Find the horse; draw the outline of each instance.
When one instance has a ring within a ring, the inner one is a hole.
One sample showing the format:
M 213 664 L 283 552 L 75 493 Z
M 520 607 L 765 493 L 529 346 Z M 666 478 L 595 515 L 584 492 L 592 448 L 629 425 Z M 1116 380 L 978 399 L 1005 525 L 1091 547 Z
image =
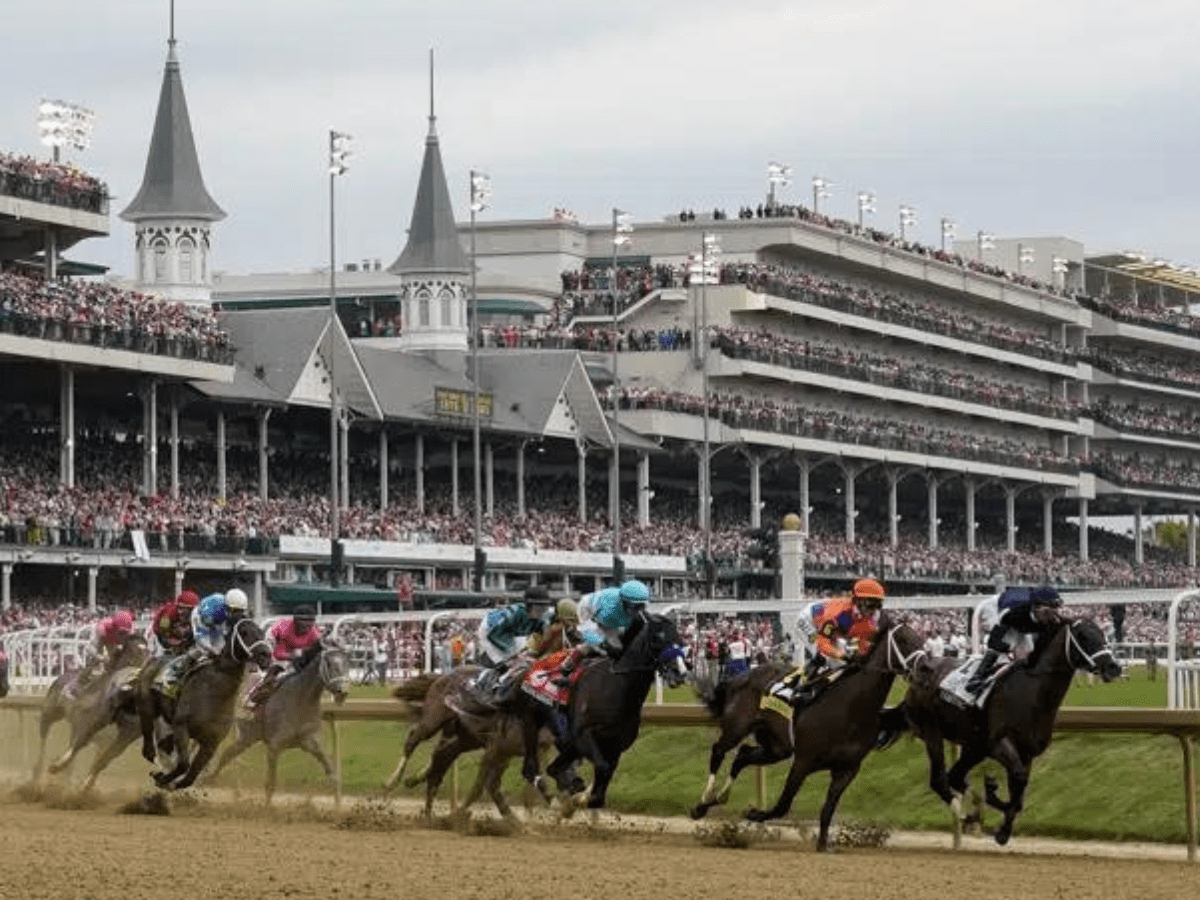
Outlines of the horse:
M 9 676 L 8 655 L 0 648 L 0 700 L 8 695 L 10 689 Z
M 161 716 L 169 725 L 174 744 L 175 766 L 170 770 L 151 773 L 160 789 L 181 790 L 191 786 L 207 764 L 230 729 L 234 718 L 234 708 L 246 663 L 251 661 L 264 670 L 271 663 L 271 652 L 262 630 L 252 619 L 241 619 L 234 626 L 220 654 L 187 675 L 175 701 L 164 700 L 156 691 L 145 691 L 137 700 L 143 740 L 142 756 L 152 763 L 156 754 L 153 726 L 156 717 Z M 198 745 L 194 755 L 190 752 L 193 740 Z
M 722 680 L 700 695 L 710 713 L 717 719 L 721 730 L 710 751 L 708 780 L 699 802 L 690 809 L 692 819 L 702 819 L 712 806 L 727 802 L 733 785 L 740 773 L 748 766 L 765 766 L 788 759 L 793 753 L 791 717 L 761 706 L 762 699 L 772 685 L 790 671 L 790 667 L 774 662 L 753 667 L 748 673 Z M 716 778 L 727 754 L 736 747 L 737 751 L 724 786 L 716 791 Z M 756 743 L 742 743 L 752 736 Z
M 266 746 L 267 770 L 265 789 L 266 803 L 270 804 L 276 787 L 278 758 L 283 750 L 296 746 L 313 756 L 321 765 L 328 780 L 333 783 L 335 768 L 321 745 L 321 697 L 327 689 L 339 704 L 346 699 L 349 663 L 346 652 L 340 645 L 326 639 L 315 644 L 301 655 L 295 672 L 284 679 L 262 706 L 249 715 L 241 715 L 234 721 L 235 741 L 224 749 L 215 767 L 206 780 L 212 782 L 230 761 L 261 740 Z
M 426 787 L 424 814 L 426 819 L 431 818 L 433 800 L 449 768 L 460 755 L 483 748 L 484 752 L 475 781 L 459 806 L 460 812 L 468 809 L 486 791 L 502 816 L 509 821 L 515 820 L 512 810 L 500 789 L 502 777 L 511 759 L 524 754 L 524 726 L 518 718 L 501 710 L 489 715 L 472 715 L 459 711 L 458 693 L 480 673 L 480 667 L 468 666 L 443 675 L 426 674 L 402 683 L 393 690 L 393 696 L 421 707 L 421 716 L 407 735 L 403 752 L 396 768 L 384 784 L 384 791 L 391 791 L 401 779 L 416 747 L 436 734 L 442 735 L 428 764 L 421 772 L 406 779 L 403 783 L 410 788 L 424 780 Z M 548 732 L 542 732 L 541 743 L 547 745 L 551 742 Z
M 1004 813 L 1004 819 L 993 838 L 1002 846 L 1010 840 L 1016 815 L 1021 811 L 1033 760 L 1044 752 L 1051 741 L 1055 717 L 1077 669 L 1099 674 L 1106 683 L 1120 676 L 1122 671 L 1100 629 L 1091 619 L 1062 619 L 1041 634 L 1026 661 L 1013 666 L 997 682 L 982 707 L 956 705 L 943 696 L 939 685 L 943 677 L 958 664 L 954 659 L 938 660 L 913 680 L 902 704 L 908 723 L 925 744 L 930 766 L 930 788 L 945 802 L 957 810 L 955 800 L 967 790 L 967 773 L 988 757 L 1002 765 L 1007 773 L 1008 801 L 998 797 L 995 780 L 989 776 L 984 786 L 988 804 Z M 947 774 L 944 757 L 944 739 L 958 744 L 962 752 Z
M 881 712 L 896 676 L 909 674 L 918 662 L 926 658 L 922 640 L 909 626 L 895 622 L 886 612 L 881 615 L 875 637 L 866 653 L 851 664 L 808 705 L 795 710 L 792 722 L 793 758 L 783 789 L 775 805 L 766 811 L 751 807 L 745 815 L 750 821 L 761 822 L 782 817 L 788 813 L 796 794 L 809 774 L 825 770 L 831 771 L 830 782 L 820 814 L 816 850 L 829 850 L 828 831 L 840 797 L 855 778 L 865 757 L 875 745 L 881 730 Z
M 79 672 L 75 670 L 62 673 L 52 682 L 42 705 L 39 720 L 40 746 L 33 773 L 34 782 L 41 782 L 48 734 L 54 724 L 65 719 L 71 731 L 67 750 L 49 766 L 49 773 L 54 774 L 64 771 L 73 761 L 78 752 L 86 746 L 110 723 L 118 727 L 109 743 L 99 751 L 86 778 L 84 789 L 90 789 L 103 769 L 125 750 L 136 735 L 135 719 L 122 709 L 129 692 L 128 684 L 146 660 L 146 643 L 140 636 L 132 636 L 122 644 L 117 654 L 83 689 L 72 695 L 72 689 L 77 687 Z
M 567 736 L 558 743 L 558 754 L 545 771 L 556 779 L 560 789 L 573 794 L 583 790 L 578 778 L 570 777 L 572 765 L 581 758 L 592 762 L 593 782 L 586 806 L 595 811 L 605 806 L 607 788 L 623 753 L 631 746 L 639 733 L 642 707 L 658 673 L 672 686 L 679 686 L 687 676 L 684 651 L 674 622 L 661 615 L 644 613 L 637 616 L 626 635 L 626 647 L 617 660 L 607 658 L 588 664 L 572 689 L 566 706 Z M 554 711 L 541 702 L 522 694 L 519 705 L 523 710 L 525 753 L 522 775 L 537 788 L 547 803 L 551 798 L 538 768 L 537 735 Z

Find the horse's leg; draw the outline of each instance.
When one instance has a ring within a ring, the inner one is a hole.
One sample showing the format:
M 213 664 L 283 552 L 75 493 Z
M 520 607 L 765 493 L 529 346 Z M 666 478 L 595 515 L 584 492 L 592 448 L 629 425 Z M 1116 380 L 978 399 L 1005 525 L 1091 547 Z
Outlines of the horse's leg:
M 192 785 L 215 753 L 219 741 L 211 740 L 197 740 L 199 747 L 182 776 L 171 782 L 171 790 L 184 790 Z M 268 752 L 268 779 L 272 793 L 274 774 L 272 768 L 270 755 Z
M 134 721 L 122 722 L 118 720 L 116 733 L 108 744 L 98 753 L 81 789 L 85 792 L 92 790 L 99 775 L 112 761 L 122 754 L 127 747 L 139 736 L 139 725 Z
M 157 716 L 156 704 L 152 693 L 148 690 L 143 695 L 139 696 L 137 706 L 142 738 L 142 757 L 149 762 L 154 763 L 156 759 L 154 728 L 155 720 Z
M 235 738 L 234 742 L 226 746 L 218 758 L 216 765 L 205 777 L 205 782 L 210 783 L 214 781 L 228 764 L 263 737 L 253 732 L 253 723 L 239 720 L 235 724 Z
M 310 730 L 300 736 L 297 746 L 315 759 L 321 766 L 327 779 L 331 785 L 334 783 L 335 775 L 333 763 L 325 751 L 320 738 L 319 730 Z
M 173 785 L 175 780 L 185 775 L 189 767 L 191 738 L 187 724 L 181 722 L 172 726 L 172 734 L 175 746 L 175 764 L 170 771 L 154 773 L 153 778 L 159 787 L 166 788 Z M 145 725 L 143 720 L 143 730 Z
M 750 807 L 745 815 L 749 821 L 760 822 L 783 817 L 789 812 L 794 798 L 811 770 L 809 760 L 794 756 L 784 787 L 774 807 L 768 810 L 761 810 L 755 807 Z
M 945 762 L 944 740 L 940 731 L 927 730 L 922 733 L 922 738 L 925 744 L 930 770 L 929 786 L 945 803 L 950 804 L 953 800 L 953 794 L 949 787 Z
M 819 831 L 816 843 L 816 849 L 820 852 L 829 851 L 828 835 L 833 816 L 841 796 L 858 773 L 860 766 L 857 764 L 847 769 L 838 769 L 831 772 L 831 778 L 825 801 L 820 812 L 819 823 Z
M 992 756 L 1006 768 L 1009 798 L 1007 807 L 1004 811 L 1004 819 L 994 836 L 997 843 L 1003 845 L 1007 843 L 1012 834 L 1015 818 L 1023 808 L 1023 799 L 1029 780 L 1029 767 L 1031 760 L 1024 759 L 1009 739 L 1005 738 L 997 746 Z
M 277 786 L 277 773 L 280 750 L 270 742 L 266 742 L 266 772 L 264 788 L 265 805 L 270 806 Z M 195 768 L 195 762 L 192 767 Z
M 690 811 L 691 818 L 696 819 L 703 818 L 711 807 L 721 802 L 718 798 L 720 794 L 716 789 L 716 779 L 728 752 L 739 744 L 744 735 L 735 735 L 723 729 L 716 742 L 711 745 L 709 763 L 709 775 L 700 800 Z M 728 779 L 721 793 L 727 791 L 733 780 L 732 774 Z
M 427 774 L 425 778 L 426 788 L 426 801 L 423 814 L 426 819 L 432 819 L 432 805 L 433 801 L 446 773 L 454 762 L 468 747 L 465 740 L 457 735 L 451 739 L 442 741 L 435 749 L 427 769 Z
M 562 771 L 566 765 L 581 757 L 591 761 L 593 770 L 593 781 L 587 804 L 588 809 L 597 810 L 605 805 L 607 788 L 614 774 L 620 758 L 620 751 L 611 762 L 603 752 L 590 732 L 585 732 L 577 738 L 573 747 L 561 752 L 547 770 Z
M 50 774 L 57 774 L 69 767 L 78 753 L 99 733 L 107 723 L 106 719 L 97 712 L 93 712 L 89 719 L 82 726 L 73 721 L 69 746 L 62 756 L 49 765 Z
M 950 790 L 953 794 L 961 795 L 966 793 L 968 789 L 967 776 L 971 770 L 989 756 L 987 750 L 974 745 L 962 745 L 960 749 L 960 754 L 958 759 L 947 774 L 947 783 Z
M 409 731 L 406 737 L 402 753 L 395 769 L 385 782 L 383 786 L 385 792 L 393 790 L 399 782 L 416 748 L 435 733 L 445 723 L 438 723 L 437 728 L 428 728 L 423 717 Z M 413 782 L 407 786 L 411 786 L 418 782 Z
M 55 700 L 48 698 L 39 719 L 39 733 L 40 739 L 38 756 L 34 766 L 33 779 L 36 782 L 40 781 L 44 772 L 45 753 L 47 744 L 48 734 L 52 726 L 63 717 L 63 712 L 60 704 Z

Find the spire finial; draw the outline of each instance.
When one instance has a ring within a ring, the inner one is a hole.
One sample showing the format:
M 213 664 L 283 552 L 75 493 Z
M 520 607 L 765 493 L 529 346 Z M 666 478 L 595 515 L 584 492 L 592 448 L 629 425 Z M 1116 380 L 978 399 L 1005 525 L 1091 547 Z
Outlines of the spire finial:
M 170 0 L 169 8 L 170 12 L 169 17 L 169 48 L 174 49 L 176 43 L 175 32 L 175 0 Z
M 429 52 L 429 77 L 430 105 L 429 118 L 432 125 L 436 118 L 434 104 L 434 52 L 432 47 Z

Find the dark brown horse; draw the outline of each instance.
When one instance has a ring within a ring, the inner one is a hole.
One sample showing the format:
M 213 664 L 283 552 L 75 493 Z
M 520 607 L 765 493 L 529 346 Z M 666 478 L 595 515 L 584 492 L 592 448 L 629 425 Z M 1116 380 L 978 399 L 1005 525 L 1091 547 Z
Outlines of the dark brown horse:
M 5 698 L 8 694 L 10 689 L 9 678 L 9 670 L 8 657 L 4 650 L 0 648 L 0 698 Z
M 886 612 L 881 615 L 876 636 L 866 654 L 852 664 L 808 705 L 795 712 L 793 722 L 793 761 L 777 804 L 769 810 L 749 809 L 746 818 L 759 822 L 786 816 L 797 793 L 809 773 L 830 770 L 830 784 L 821 810 L 816 848 L 820 851 L 827 850 L 829 828 L 840 797 L 856 776 L 865 757 L 874 746 L 881 730 L 881 712 L 896 676 L 910 673 L 918 662 L 924 660 L 923 642 L 909 626 L 896 624 Z
M 717 718 L 721 733 L 710 749 L 709 776 L 700 801 L 689 811 L 693 819 L 703 818 L 712 807 L 727 802 L 733 785 L 740 773 L 748 766 L 764 766 L 785 760 L 792 755 L 792 718 L 779 712 L 761 707 L 762 699 L 772 685 L 791 670 L 787 665 L 772 663 L 755 667 L 745 674 L 722 680 L 701 695 L 710 713 Z M 727 754 L 736 748 L 736 753 L 724 785 L 717 791 L 716 780 Z M 751 737 L 755 743 L 746 742 Z
M 566 706 L 567 738 L 558 744 L 558 755 L 546 769 L 556 779 L 559 789 L 575 794 L 582 786 L 571 768 L 578 759 L 592 762 L 593 782 L 587 805 L 591 810 L 604 807 L 607 789 L 623 753 L 632 745 L 639 733 L 642 707 L 659 673 L 672 687 L 682 683 L 687 674 L 685 655 L 675 624 L 662 615 L 639 613 L 626 636 L 626 648 L 616 661 L 604 658 L 588 665 L 573 688 Z M 553 711 L 540 702 L 521 693 L 517 706 L 523 710 L 525 733 L 525 757 L 522 774 L 549 801 L 549 791 L 538 769 L 538 736 Z
M 69 671 L 58 676 L 49 688 L 39 716 L 40 747 L 32 779 L 39 782 L 42 776 L 48 734 L 54 723 L 66 719 L 71 731 L 67 750 L 49 766 L 49 770 L 53 775 L 64 771 L 73 761 L 78 752 L 94 740 L 107 725 L 114 724 L 118 727 L 109 743 L 98 752 L 84 784 L 85 790 L 93 786 L 100 772 L 127 748 L 136 735 L 135 719 L 123 705 L 129 694 L 128 686 L 146 657 L 146 645 L 142 638 L 135 636 L 125 641 L 113 659 L 107 664 L 81 689 L 77 688 L 78 671 Z
M 902 706 L 913 729 L 925 744 L 930 763 L 930 787 L 949 805 L 967 790 L 967 773 L 988 757 L 1000 763 L 1007 772 L 1008 800 L 1002 802 L 990 777 L 986 783 L 987 803 L 1004 813 L 1004 820 L 994 836 L 998 844 L 1006 844 L 1012 833 L 1014 820 L 1021 809 L 1032 763 L 1050 744 L 1056 714 L 1070 686 L 1075 671 L 1080 669 L 1099 674 L 1105 682 L 1118 678 L 1122 671 L 1098 626 L 1089 619 L 1063 620 L 1042 634 L 1027 660 L 1010 668 L 988 696 L 982 709 L 949 702 L 938 687 L 943 677 L 958 664 L 954 659 L 939 660 L 912 679 Z M 944 740 L 960 745 L 961 756 L 947 774 L 944 757 Z
M 235 724 L 235 740 L 224 749 L 208 779 L 214 780 L 226 765 L 254 744 L 261 742 L 266 745 L 267 767 L 265 787 L 266 802 L 270 804 L 276 787 L 278 759 L 283 750 L 295 747 L 302 749 L 319 762 L 329 782 L 334 782 L 334 768 L 321 743 L 321 698 L 327 690 L 340 705 L 346 699 L 349 667 L 348 655 L 341 646 L 327 639 L 314 645 L 300 657 L 297 671 L 285 678 L 258 709 L 239 716 Z
M 209 663 L 187 675 L 174 701 L 163 700 L 155 690 L 142 697 L 140 709 L 143 739 L 143 756 L 153 762 L 156 751 L 152 729 L 154 717 L 161 715 L 169 724 L 174 746 L 175 766 L 171 770 L 152 773 L 158 787 L 170 790 L 182 790 L 193 784 L 229 731 L 234 718 L 234 709 L 246 664 L 252 662 L 264 669 L 271 663 L 270 649 L 262 630 L 252 619 L 242 619 L 235 624 L 220 654 Z M 193 740 L 198 747 L 191 753 Z
M 460 805 L 460 812 L 466 810 L 486 792 L 503 817 L 514 820 L 513 812 L 500 788 L 502 777 L 512 759 L 524 753 L 523 727 L 519 719 L 499 711 L 492 715 L 473 715 L 460 712 L 459 692 L 482 671 L 477 667 L 463 667 L 445 675 L 426 674 L 400 684 L 393 691 L 393 696 L 420 708 L 420 717 L 407 736 L 400 761 L 383 787 L 389 792 L 399 783 L 414 751 L 422 743 L 435 735 L 442 736 L 424 770 L 404 780 L 405 786 L 412 787 L 424 780 L 426 787 L 425 818 L 431 817 L 433 800 L 447 772 L 460 755 L 480 749 L 484 750 L 476 779 Z M 542 733 L 541 744 L 546 747 L 550 742 L 549 733 Z

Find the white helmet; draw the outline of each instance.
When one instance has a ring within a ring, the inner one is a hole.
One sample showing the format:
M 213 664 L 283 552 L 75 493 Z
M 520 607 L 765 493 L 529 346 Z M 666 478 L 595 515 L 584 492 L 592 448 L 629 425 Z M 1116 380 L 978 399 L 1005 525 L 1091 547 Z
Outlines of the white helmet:
M 226 607 L 230 610 L 245 612 L 248 610 L 248 598 L 244 591 L 238 588 L 231 588 L 225 595 L 225 601 Z

